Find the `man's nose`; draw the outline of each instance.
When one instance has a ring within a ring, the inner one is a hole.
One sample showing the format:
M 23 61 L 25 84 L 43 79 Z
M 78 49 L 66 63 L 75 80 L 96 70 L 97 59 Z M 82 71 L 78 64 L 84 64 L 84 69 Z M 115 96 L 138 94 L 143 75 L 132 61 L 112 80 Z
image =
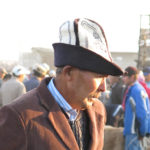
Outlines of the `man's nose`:
M 106 89 L 106 78 L 104 78 L 100 84 L 98 90 L 102 92 L 104 92 Z

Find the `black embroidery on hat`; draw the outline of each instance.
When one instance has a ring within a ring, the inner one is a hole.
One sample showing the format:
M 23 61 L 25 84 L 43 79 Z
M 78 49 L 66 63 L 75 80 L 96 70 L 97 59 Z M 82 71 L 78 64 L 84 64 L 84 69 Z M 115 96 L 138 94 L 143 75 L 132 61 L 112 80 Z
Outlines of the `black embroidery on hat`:
M 76 40 L 76 45 L 79 46 L 80 45 L 79 41 L 78 30 L 78 25 L 79 19 L 75 19 L 74 22 L 74 29 Z
M 60 41 L 62 41 L 63 33 L 62 34 L 63 29 L 62 29 L 66 24 L 68 28 L 68 37 L 69 35 L 68 40 L 69 38 L 68 44 L 71 44 L 71 38 L 70 25 L 70 21 L 68 21 L 66 22 L 60 26 L 59 31 L 60 34 L 59 35 Z
M 102 33 L 100 31 L 100 34 L 98 34 L 97 29 L 86 21 L 84 19 L 81 23 L 82 27 L 91 32 L 93 36 L 96 40 L 98 42 L 95 42 L 95 44 L 97 47 L 98 50 L 100 48 L 102 50 L 106 53 L 107 53 L 107 48 L 105 40 Z M 87 41 L 84 42 L 87 43 Z
M 81 23 L 81 24 L 84 28 L 87 27 L 93 31 L 93 36 L 95 39 L 99 39 L 102 43 L 102 41 L 98 33 L 97 34 L 97 30 L 87 22 L 83 20 Z

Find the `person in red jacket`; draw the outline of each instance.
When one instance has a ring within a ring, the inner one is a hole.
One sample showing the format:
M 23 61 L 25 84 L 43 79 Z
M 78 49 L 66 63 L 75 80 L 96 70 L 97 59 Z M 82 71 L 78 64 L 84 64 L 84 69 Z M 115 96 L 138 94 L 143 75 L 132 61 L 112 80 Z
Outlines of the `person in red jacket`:
M 147 84 L 146 84 L 144 75 L 142 71 L 139 71 L 138 78 L 139 83 L 144 87 L 148 95 L 148 96 L 150 100 L 150 88 L 147 87 Z

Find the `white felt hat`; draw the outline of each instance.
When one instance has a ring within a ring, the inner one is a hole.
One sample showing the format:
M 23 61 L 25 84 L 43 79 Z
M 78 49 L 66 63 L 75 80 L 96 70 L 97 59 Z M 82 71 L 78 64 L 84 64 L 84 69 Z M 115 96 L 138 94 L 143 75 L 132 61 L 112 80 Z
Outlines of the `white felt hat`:
M 112 62 L 111 54 L 110 53 L 108 49 L 107 41 L 103 30 L 101 26 L 97 23 L 91 20 L 83 18 L 84 19 L 77 19 L 69 21 L 67 21 L 60 26 L 60 36 L 59 34 L 60 39 L 59 43 L 57 43 L 53 44 L 55 57 L 55 66 L 59 67 L 62 66 L 66 65 L 70 65 L 83 69 L 103 74 L 118 75 L 124 74 L 122 70 L 119 66 Z

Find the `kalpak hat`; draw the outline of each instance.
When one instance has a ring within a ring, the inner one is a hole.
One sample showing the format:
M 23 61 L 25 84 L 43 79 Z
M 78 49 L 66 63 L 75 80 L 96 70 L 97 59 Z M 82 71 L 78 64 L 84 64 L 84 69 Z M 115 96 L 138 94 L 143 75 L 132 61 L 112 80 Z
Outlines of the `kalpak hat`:
M 54 54 L 55 66 L 58 67 L 62 67 L 66 65 L 70 65 L 81 69 L 90 71 L 102 74 L 111 75 L 122 75 L 123 73 L 122 69 L 119 66 L 112 62 L 112 60 L 111 55 L 108 49 L 107 41 L 103 30 L 101 26 L 97 23 L 91 20 L 83 18 L 84 19 L 76 19 L 72 21 L 67 21 L 60 26 L 60 33 L 59 38 L 60 36 L 60 41 L 59 43 L 55 43 L 53 44 L 54 50 Z

